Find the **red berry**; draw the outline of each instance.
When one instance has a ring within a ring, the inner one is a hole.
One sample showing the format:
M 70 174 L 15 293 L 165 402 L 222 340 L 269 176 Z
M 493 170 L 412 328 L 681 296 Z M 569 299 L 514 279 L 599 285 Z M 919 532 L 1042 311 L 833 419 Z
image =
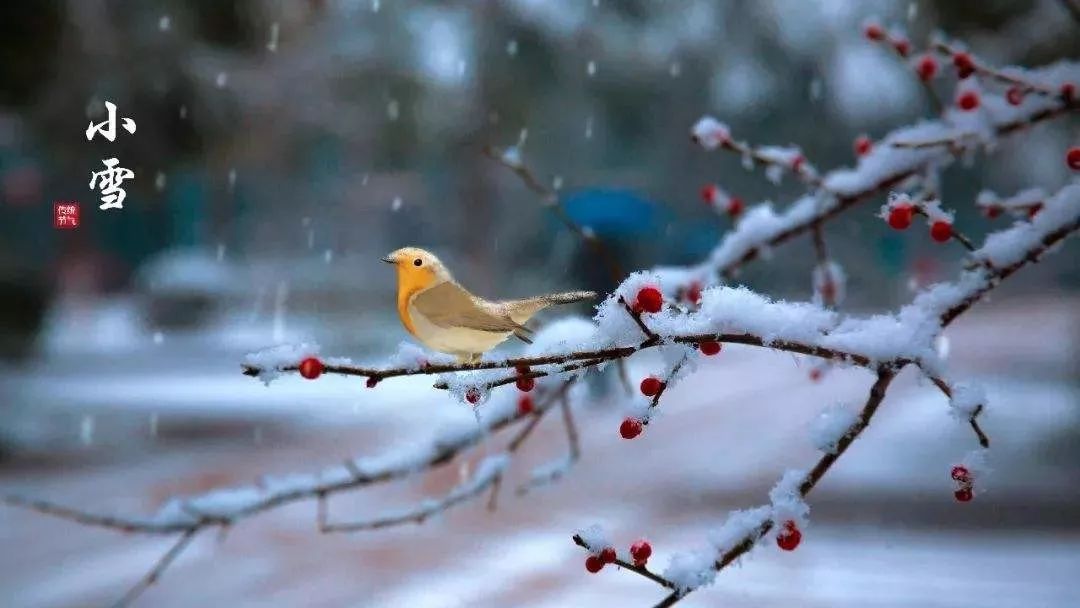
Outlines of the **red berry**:
M 1042 204 L 1040 203 L 1031 206 L 1028 210 L 1028 215 L 1029 219 L 1033 219 L 1042 209 Z
M 373 377 L 369 377 L 366 381 L 366 387 L 369 388 L 375 388 L 379 381 L 377 378 Z
M 951 476 L 955 481 L 966 483 L 970 482 L 970 472 L 966 467 L 959 465 L 952 467 Z
M 616 562 L 616 552 L 612 547 L 607 547 L 602 550 L 600 554 L 600 558 L 603 563 L 608 564 Z
M 1024 92 L 1019 86 L 1013 86 L 1008 89 L 1005 96 L 1007 101 L 1010 105 L 1017 106 L 1023 102 Z
M 922 81 L 927 82 L 934 78 L 937 72 L 938 66 L 936 59 L 931 55 L 923 55 L 916 64 L 916 70 L 919 77 Z
M 880 25 L 874 24 L 868 24 L 865 28 L 864 33 L 866 37 L 871 40 L 882 40 L 884 37 L 884 32 Z
M 318 378 L 322 373 L 324 368 L 322 363 L 318 358 L 310 357 L 301 361 L 298 367 L 302 377 L 311 380 Z
M 640 389 L 643 395 L 650 397 L 654 396 L 660 392 L 663 384 L 660 379 L 651 376 L 641 380 Z
M 1069 148 L 1066 154 L 1066 162 L 1070 169 L 1076 171 L 1080 171 L 1080 146 L 1074 146 Z
M 702 353 L 707 356 L 712 356 L 717 354 L 721 351 L 722 347 L 721 343 L 716 341 L 704 341 L 698 344 Z
M 910 51 L 910 44 L 908 40 L 904 39 L 896 39 L 893 43 L 894 47 L 899 55 L 906 58 Z
M 478 388 L 472 387 L 467 390 L 465 394 L 466 400 L 471 404 L 475 404 L 479 402 L 481 394 Z
M 635 301 L 636 307 L 645 312 L 656 313 L 661 310 L 663 302 L 663 297 L 659 289 L 652 287 L 643 287 L 638 293 Z
M 741 198 L 733 196 L 729 200 L 727 208 L 728 215 L 735 217 L 741 214 L 744 208 L 744 203 Z
M 809 373 L 809 378 L 815 382 L 819 381 L 822 377 L 823 373 L 820 368 L 812 368 Z
M 783 530 L 777 534 L 776 541 L 779 548 L 786 551 L 792 551 L 797 548 L 801 541 L 801 533 L 796 526 L 794 521 L 787 521 L 784 526 Z
M 627 417 L 629 418 L 624 419 L 620 426 L 620 435 L 625 439 L 632 439 L 638 436 L 642 431 L 643 425 L 638 419 Z
M 1063 100 L 1067 103 L 1071 103 L 1075 101 L 1076 88 L 1073 83 L 1066 83 L 1061 86 L 1060 93 Z
M 870 152 L 872 148 L 872 142 L 868 136 L 864 135 L 859 135 L 854 142 L 854 149 L 857 156 L 864 156 Z
M 912 221 L 913 213 L 913 209 L 910 205 L 903 204 L 891 207 L 888 218 L 888 223 L 894 230 L 904 230 L 908 228 Z
M 805 161 L 805 157 L 801 154 L 797 154 L 792 160 L 791 166 L 793 171 L 798 172 L 800 171 Z
M 714 184 L 709 184 L 702 187 L 700 193 L 701 199 L 707 204 L 714 204 L 718 198 L 719 192 L 718 186 Z
M 819 287 L 819 291 L 822 298 L 825 302 L 830 303 L 834 301 L 836 297 L 836 284 L 830 280 L 825 280 Z
M 630 550 L 631 555 L 636 565 L 641 566 L 645 564 L 652 553 L 652 549 L 650 543 L 643 539 L 635 542 L 631 545 Z
M 930 233 L 932 239 L 937 242 L 942 243 L 947 242 L 952 236 L 952 225 L 948 221 L 934 221 L 931 226 Z
M 978 108 L 980 104 L 980 101 L 978 93 L 974 91 L 964 91 L 957 97 L 956 102 L 959 108 L 964 111 L 972 111 Z
M 958 52 L 953 55 L 953 63 L 957 70 L 959 78 L 964 79 L 971 75 L 975 72 L 975 65 L 970 55 L 964 52 Z
M 960 502 L 967 502 L 973 499 L 973 493 L 971 487 L 965 486 L 955 491 L 954 494 L 955 499 Z
M 526 393 L 531 391 L 535 386 L 535 380 L 533 377 L 525 376 L 517 378 L 516 383 L 517 388 L 521 391 Z
M 685 291 L 685 296 L 686 300 L 695 305 L 699 303 L 701 298 L 702 284 L 694 280 Z
M 524 395 L 521 395 L 518 401 L 518 412 L 522 415 L 526 415 L 532 412 L 534 408 L 534 404 L 532 398 L 528 394 Z
M 591 555 L 586 558 L 585 563 L 586 570 L 591 573 L 597 573 L 604 567 L 604 563 L 600 557 L 596 555 Z
M 989 205 L 984 208 L 984 212 L 987 218 L 991 219 L 995 219 L 1000 216 L 1002 212 L 1002 207 L 995 205 Z

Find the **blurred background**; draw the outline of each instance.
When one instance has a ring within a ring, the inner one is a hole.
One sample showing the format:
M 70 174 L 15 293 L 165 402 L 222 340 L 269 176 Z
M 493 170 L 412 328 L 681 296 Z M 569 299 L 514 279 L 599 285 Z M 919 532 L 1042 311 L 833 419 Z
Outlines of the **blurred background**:
M 41 0 L 0 3 L 0 482 L 4 489 L 98 510 L 148 513 L 170 495 L 249 481 L 259 474 L 303 471 L 428 435 L 440 420 L 472 415 L 418 379 L 383 383 L 376 392 L 344 379 L 283 380 L 269 389 L 238 373 L 242 353 L 279 343 L 317 341 L 327 353 L 377 362 L 407 337 L 393 313 L 394 277 L 378 258 L 405 244 L 431 248 L 480 295 L 509 298 L 560 289 L 613 287 L 601 264 L 507 169 L 483 156 L 484 147 L 518 144 L 541 181 L 559 190 L 568 215 L 598 233 L 628 269 L 698 262 L 731 224 L 700 202 L 699 188 L 711 181 L 749 201 L 773 200 L 781 208 L 802 192 L 790 179 L 775 186 L 731 155 L 709 154 L 690 144 L 687 130 L 701 114 L 714 114 L 751 143 L 798 144 L 820 170 L 853 164 L 852 140 L 932 116 L 933 105 L 904 62 L 860 35 L 867 16 L 906 29 L 917 48 L 935 31 L 963 40 L 989 62 L 1033 66 L 1080 57 L 1076 0 L 815 0 L 490 0 L 472 2 L 387 0 Z M 615 435 L 619 389 L 598 380 L 582 414 L 585 460 L 564 483 L 521 500 L 509 494 L 494 514 L 473 503 L 424 526 L 330 538 L 315 532 L 309 505 L 291 507 L 240 526 L 226 539 L 204 538 L 143 599 L 143 606 L 375 606 L 646 605 L 660 597 L 651 584 L 608 571 L 587 578 L 569 534 L 597 520 L 627 544 L 643 534 L 654 540 L 658 565 L 716 523 L 726 510 L 757 504 L 785 467 L 800 466 L 814 455 L 804 431 L 823 404 L 861 396 L 870 380 L 858 371 L 833 372 L 817 384 L 789 357 L 732 348 L 671 395 L 669 417 L 634 451 Z M 964 506 L 952 502 L 948 467 L 974 445 L 970 433 L 950 422 L 940 396 L 906 375 L 877 423 L 812 498 L 815 525 L 792 556 L 764 549 L 686 605 L 770 606 L 1071 606 L 1070 577 L 1080 570 L 1080 279 L 1075 242 L 1018 277 L 949 331 L 955 370 L 988 386 L 996 478 L 987 494 Z M 0 521 L 0 605 L 77 606 L 109 604 L 166 548 L 161 539 L 124 537 L 2 507 Z M 869 205 L 828 225 L 829 250 L 849 275 L 847 311 L 890 310 L 910 299 L 913 287 L 955 276 L 962 259 L 919 232 L 891 233 Z M 1061 152 L 1080 141 L 1080 121 L 1068 117 L 1041 125 L 945 175 L 943 198 L 967 233 L 978 237 L 994 226 L 970 204 L 981 190 L 1057 189 L 1070 179 Z M 808 299 L 811 294 L 810 242 L 797 242 L 748 267 L 739 280 L 776 298 Z M 362 493 L 342 503 L 368 515 L 443 491 L 457 478 L 449 468 L 390 490 Z M 134 172 L 122 210 L 102 211 L 87 181 L 112 156 Z M 136 134 L 86 141 L 86 125 L 104 120 L 106 100 L 137 122 Z M 80 201 L 82 226 L 72 231 L 52 228 L 53 201 Z M 561 451 L 562 432 L 551 422 L 534 446 L 539 460 Z M 630 373 L 647 374 L 651 362 L 643 356 Z

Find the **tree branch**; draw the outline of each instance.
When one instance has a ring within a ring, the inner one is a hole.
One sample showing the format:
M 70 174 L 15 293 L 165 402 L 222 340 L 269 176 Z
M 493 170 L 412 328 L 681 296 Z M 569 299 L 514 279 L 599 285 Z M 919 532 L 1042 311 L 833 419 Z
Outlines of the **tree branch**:
M 523 162 L 518 148 L 499 150 L 491 146 L 486 146 L 483 150 L 485 156 L 510 169 L 520 178 L 527 188 L 539 196 L 546 207 L 550 208 L 559 220 L 570 230 L 580 237 L 602 260 L 614 285 L 619 283 L 625 275 L 620 263 L 607 246 L 593 232 L 578 225 L 566 212 L 561 204 L 557 193 L 541 183 Z
M 150 571 L 133 587 L 112 606 L 116 608 L 123 608 L 132 604 L 144 591 L 157 582 L 163 573 L 184 550 L 193 539 L 198 531 L 197 529 L 186 530 L 164 555 L 158 560 Z

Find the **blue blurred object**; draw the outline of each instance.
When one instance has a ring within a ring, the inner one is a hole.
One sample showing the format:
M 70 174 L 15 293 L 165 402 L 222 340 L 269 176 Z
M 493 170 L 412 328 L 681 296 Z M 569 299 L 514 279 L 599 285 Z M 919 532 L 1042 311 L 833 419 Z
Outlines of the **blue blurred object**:
M 668 222 L 670 214 L 659 204 L 645 199 L 628 190 L 604 189 L 590 189 L 577 192 L 566 197 L 563 202 L 563 207 L 567 214 L 575 223 L 592 229 L 597 236 L 616 239 L 625 238 L 640 238 L 660 234 Z

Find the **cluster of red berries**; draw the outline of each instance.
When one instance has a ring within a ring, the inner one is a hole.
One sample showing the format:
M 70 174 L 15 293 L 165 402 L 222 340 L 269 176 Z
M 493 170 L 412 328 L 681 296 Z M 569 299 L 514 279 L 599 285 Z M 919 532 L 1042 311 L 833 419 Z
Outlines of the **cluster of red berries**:
M 887 220 L 888 224 L 895 230 L 906 230 L 911 224 L 915 209 L 912 205 L 906 204 L 899 204 L 891 207 Z M 940 243 L 946 242 L 953 236 L 952 225 L 949 221 L 938 219 L 931 222 L 930 235 L 933 240 Z
M 864 34 L 869 40 L 878 41 L 888 40 L 901 57 L 907 57 L 911 50 L 910 43 L 906 38 L 900 37 L 889 37 L 880 25 L 872 23 L 865 26 Z
M 973 480 L 969 470 L 965 467 L 961 465 L 957 465 L 952 468 L 951 477 L 959 484 L 959 488 L 954 493 L 955 499 L 960 502 L 967 502 L 973 499 Z
M 591 554 L 586 558 L 585 565 L 587 571 L 591 573 L 597 573 L 607 564 L 615 563 L 617 559 L 616 550 L 611 547 L 606 547 L 598 553 Z M 630 550 L 630 554 L 636 567 L 645 567 L 648 559 L 651 555 L 652 551 L 651 545 L 646 540 L 638 540 L 631 545 Z
M 795 521 L 789 520 L 784 523 L 783 528 L 776 536 L 776 542 L 779 548 L 786 551 L 792 551 L 797 548 L 801 541 L 802 534 L 798 528 Z
M 715 205 L 722 200 L 720 187 L 715 184 L 707 184 L 701 188 L 700 195 L 703 202 L 709 205 Z M 725 210 L 730 216 L 735 217 L 741 214 L 745 206 L 741 198 L 734 196 L 726 197 L 726 203 Z
M 317 379 L 324 372 L 324 364 L 317 358 L 313 357 L 309 357 L 302 360 L 298 367 L 300 373 L 303 378 L 311 380 Z
M 957 52 L 953 54 L 952 60 L 953 64 L 957 71 L 958 78 L 965 79 L 974 74 L 976 70 L 975 62 L 969 54 L 965 52 Z M 978 92 L 971 90 L 959 90 L 955 100 L 957 106 L 964 111 L 975 111 L 980 105 L 980 98 Z
M 663 301 L 663 296 L 658 288 L 651 286 L 646 286 L 639 290 L 632 306 L 633 311 L 638 314 L 645 312 L 654 313 L 658 313 L 662 309 Z

